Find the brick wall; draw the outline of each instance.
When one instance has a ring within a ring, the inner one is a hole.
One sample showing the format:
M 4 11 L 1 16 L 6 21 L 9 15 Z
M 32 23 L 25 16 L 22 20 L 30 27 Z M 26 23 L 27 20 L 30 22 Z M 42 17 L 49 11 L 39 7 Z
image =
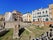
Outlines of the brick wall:
M 42 23 L 46 26 L 50 26 L 48 25 L 53 24 L 53 22 L 51 21 L 46 21 L 48 22 L 44 22 Z M 34 24 L 40 24 L 40 22 L 36 21 L 38 22 L 31 22 Z

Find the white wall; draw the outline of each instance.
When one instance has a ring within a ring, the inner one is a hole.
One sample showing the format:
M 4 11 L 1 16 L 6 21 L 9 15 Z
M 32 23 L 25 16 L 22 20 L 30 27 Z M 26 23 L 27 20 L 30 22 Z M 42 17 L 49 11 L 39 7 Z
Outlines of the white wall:
M 10 12 L 6 12 L 5 15 L 5 21 L 12 21 L 13 19 L 12 13 Z
M 49 8 L 40 9 L 32 11 L 32 20 L 35 19 L 35 21 L 38 21 L 38 18 L 41 18 L 42 21 L 47 21 L 45 19 L 48 18 L 50 20 Z M 42 16 L 42 17 L 38 17 L 38 16 Z M 43 11 L 44 11 L 44 14 Z M 44 17 L 45 14 L 45 17 Z M 47 13 L 46 12 L 47 11 Z M 49 15 L 47 16 L 47 15 Z M 41 13 L 40 13 L 41 12 Z M 39 14 L 38 13 L 39 13 Z M 33 17 L 34 17 L 34 18 Z M 43 20 L 44 19 L 44 20 Z

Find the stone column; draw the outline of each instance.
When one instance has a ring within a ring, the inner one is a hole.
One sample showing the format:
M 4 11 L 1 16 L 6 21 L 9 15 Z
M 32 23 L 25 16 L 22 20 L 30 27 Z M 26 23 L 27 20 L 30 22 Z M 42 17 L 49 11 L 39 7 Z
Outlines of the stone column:
M 39 18 L 39 26 L 40 28 L 44 26 L 44 24 L 41 18 Z
M 13 39 L 18 39 L 19 38 L 19 34 L 18 36 L 19 33 L 19 30 L 18 25 L 15 25 L 13 35 Z

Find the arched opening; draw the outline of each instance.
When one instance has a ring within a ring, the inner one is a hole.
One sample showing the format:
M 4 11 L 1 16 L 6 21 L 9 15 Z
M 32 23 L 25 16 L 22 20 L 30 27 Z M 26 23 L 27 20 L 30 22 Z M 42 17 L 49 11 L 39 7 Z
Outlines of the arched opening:
M 20 28 L 22 29 L 19 29 L 19 35 L 18 33 L 19 36 L 23 33 L 25 29 L 24 28 Z
M 48 18 L 46 18 L 46 21 L 48 21 Z

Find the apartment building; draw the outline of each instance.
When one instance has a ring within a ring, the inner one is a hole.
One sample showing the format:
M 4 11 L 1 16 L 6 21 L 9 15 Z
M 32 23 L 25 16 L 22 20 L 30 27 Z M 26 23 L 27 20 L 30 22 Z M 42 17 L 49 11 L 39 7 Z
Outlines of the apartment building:
M 50 19 L 49 8 L 47 8 L 41 9 L 43 8 L 36 10 L 32 11 L 32 20 L 33 22 L 40 21 L 50 21 Z
M 31 13 L 27 12 L 29 13 L 27 13 L 22 16 L 23 20 L 23 22 L 31 22 L 32 21 L 32 17 Z
M 53 4 L 50 4 L 49 7 L 51 18 L 53 21 Z

